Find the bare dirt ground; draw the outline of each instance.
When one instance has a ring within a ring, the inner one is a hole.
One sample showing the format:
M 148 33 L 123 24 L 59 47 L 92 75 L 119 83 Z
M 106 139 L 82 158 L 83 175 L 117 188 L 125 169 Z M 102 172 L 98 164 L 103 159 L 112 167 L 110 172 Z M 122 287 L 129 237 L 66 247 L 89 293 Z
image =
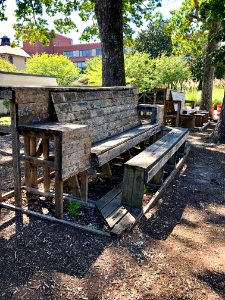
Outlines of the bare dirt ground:
M 162 197 L 163 203 L 159 209 L 153 215 L 150 211 L 133 230 L 124 234 L 122 238 L 117 240 L 91 234 L 71 228 L 33 218 L 22 217 L 12 212 L 2 211 L 0 225 L 0 299 L 64 299 L 96 300 L 105 299 L 137 299 L 141 300 L 156 299 L 160 300 L 179 299 L 214 300 L 225 299 L 225 145 L 214 145 L 207 139 L 210 129 L 205 132 L 192 134 L 189 139 L 192 144 L 192 149 L 186 164 L 183 169 Z M 12 188 L 10 168 L 10 151 L 6 138 L 0 138 L 0 163 L 1 178 L 5 190 Z

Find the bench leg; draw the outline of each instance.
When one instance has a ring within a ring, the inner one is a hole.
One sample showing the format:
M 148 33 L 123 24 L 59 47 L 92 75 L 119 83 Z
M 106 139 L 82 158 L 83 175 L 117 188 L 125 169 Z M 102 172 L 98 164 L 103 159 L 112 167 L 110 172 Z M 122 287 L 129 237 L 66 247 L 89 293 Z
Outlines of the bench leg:
M 122 199 L 121 203 L 124 205 L 127 205 L 131 207 L 140 208 L 142 207 L 142 203 L 143 199 L 145 185 L 144 182 L 144 171 L 131 168 L 127 168 L 125 167 L 123 180 L 122 195 Z
M 88 200 L 88 177 L 89 177 L 86 172 L 82 172 L 81 175 L 81 200 L 86 201 Z
M 152 185 L 161 186 L 163 182 L 164 170 L 164 165 L 154 176 L 150 182 L 150 186 L 152 183 Z
M 75 175 L 71 177 L 68 180 L 69 187 L 70 187 L 72 191 L 72 195 L 76 196 L 81 197 L 81 190 L 77 175 Z
M 54 138 L 54 142 L 55 150 L 54 148 L 55 158 L 54 166 L 55 172 L 55 214 L 57 218 L 62 218 L 63 216 L 63 189 L 62 170 L 62 140 L 61 136 L 55 136 Z
M 186 141 L 185 141 L 178 150 L 177 153 L 178 158 L 182 158 L 184 156 L 186 147 Z
M 109 177 L 112 177 L 111 167 L 110 167 L 109 163 L 105 163 L 107 164 L 102 165 L 102 170 L 105 175 Z
M 176 166 L 177 157 L 177 153 L 176 151 L 167 162 L 165 166 L 165 170 L 168 171 L 169 171 L 173 170 Z

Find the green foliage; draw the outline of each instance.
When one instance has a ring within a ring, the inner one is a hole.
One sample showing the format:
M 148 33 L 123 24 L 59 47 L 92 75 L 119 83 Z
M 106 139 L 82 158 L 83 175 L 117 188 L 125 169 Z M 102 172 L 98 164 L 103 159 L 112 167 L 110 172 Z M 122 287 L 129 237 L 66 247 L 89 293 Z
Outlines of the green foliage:
M 135 51 L 129 51 L 125 56 L 125 60 L 126 80 L 127 84 L 131 85 L 135 85 L 139 86 L 141 92 L 148 90 L 152 88 L 161 87 L 182 88 L 182 83 L 186 80 L 191 78 L 191 73 L 188 68 L 186 60 L 179 57 L 174 56 L 168 57 L 163 54 L 160 58 L 154 59 L 150 59 L 148 53 L 142 53 Z M 102 78 L 101 74 L 102 64 L 100 56 L 88 61 L 87 66 L 85 73 L 88 79 L 88 84 L 93 85 L 101 85 Z
M 171 36 L 167 33 L 165 31 L 165 27 L 168 22 L 161 19 L 150 23 L 147 29 L 140 32 L 135 42 L 134 48 L 138 51 L 148 53 L 151 58 L 156 58 L 162 54 L 171 55 L 172 49 L 172 45 Z
M 16 65 L 14 65 L 7 61 L 0 58 L 0 71 L 11 72 L 17 72 L 17 70 L 15 66 Z
M 154 76 L 153 61 L 149 59 L 149 54 L 145 53 L 141 53 L 136 51 L 134 52 L 128 52 L 125 57 L 125 62 L 126 80 L 127 84 L 135 85 L 139 86 L 141 91 L 147 90 L 150 86 Z
M 80 204 L 75 200 L 72 200 L 68 202 L 67 206 L 67 210 L 68 214 L 72 217 L 76 217 L 75 218 L 79 217 L 79 210 L 84 207 L 84 206 Z
M 7 117 L 0 117 L 0 125 L 10 125 L 11 124 L 11 120 L 10 117 L 6 116 Z
M 55 30 L 64 34 L 69 32 L 73 29 L 77 29 L 76 20 L 73 13 L 77 12 L 82 21 L 92 21 L 92 25 L 86 27 L 80 39 L 87 40 L 94 36 L 100 36 L 94 11 L 96 2 L 102 0 L 76 0 L 78 1 L 70 0 L 66 1 L 58 0 L 44 0 L 36 1 L 24 0 L 22 1 L 16 1 L 17 7 L 15 13 L 17 18 L 14 27 L 16 31 L 16 38 L 19 42 L 20 36 L 25 40 L 29 39 L 32 43 L 37 39 L 41 40 L 43 44 L 48 44 L 50 39 L 54 34 L 49 25 L 49 18 L 53 21 Z M 133 31 L 131 24 L 135 24 L 138 28 L 142 26 L 145 20 L 148 20 L 152 18 L 152 12 L 156 6 L 160 6 L 161 0 L 153 0 L 149 1 L 143 0 L 139 0 L 135 1 L 131 0 L 122 0 L 123 12 L 124 33 L 126 37 L 131 38 Z M 6 19 L 4 0 L 0 0 L 0 20 Z M 33 30 L 28 32 L 27 30 Z
M 88 84 L 94 86 L 101 86 L 102 84 L 102 58 L 99 56 L 89 59 L 86 63 L 86 68 L 84 72 L 86 76 L 84 78 L 88 80 Z
M 167 57 L 163 55 L 162 57 L 155 60 L 154 85 L 154 87 L 167 87 L 173 89 L 181 89 L 182 91 L 182 83 L 186 80 L 190 79 L 191 77 L 191 73 L 187 66 L 186 60 L 181 57 L 177 56 L 175 56 Z
M 189 100 L 195 100 L 197 105 L 200 105 L 201 99 L 201 91 L 200 91 L 196 89 L 190 89 L 186 91 L 185 92 L 185 98 Z M 212 99 L 212 103 L 215 107 L 217 104 L 221 104 L 223 100 L 224 90 L 225 89 L 219 88 L 214 86 L 213 91 Z
M 9 108 L 9 103 L 10 105 L 9 100 L 5 99 L 4 99 L 3 102 L 4 107 L 8 110 Z
M 62 86 L 62 85 L 67 86 L 71 84 L 78 76 L 79 75 L 79 71 L 78 69 L 66 56 L 54 54 L 45 54 L 39 55 L 37 54 L 31 57 L 27 62 L 25 72 L 28 73 L 35 74 L 52 76 L 56 77 L 57 83 Z

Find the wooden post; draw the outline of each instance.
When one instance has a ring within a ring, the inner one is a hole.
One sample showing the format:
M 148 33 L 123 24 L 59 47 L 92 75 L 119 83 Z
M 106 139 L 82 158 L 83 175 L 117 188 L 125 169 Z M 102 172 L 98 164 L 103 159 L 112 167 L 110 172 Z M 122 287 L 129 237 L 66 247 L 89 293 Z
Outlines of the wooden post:
M 68 179 L 68 181 L 69 186 L 72 190 L 72 195 L 76 196 L 81 197 L 81 190 L 77 175 L 75 175 L 73 176 Z
M 26 186 L 30 186 L 31 184 L 31 180 L 30 180 L 31 178 L 30 169 L 31 171 L 30 167 L 30 163 L 26 161 L 24 162 L 25 166 L 25 184 Z M 25 134 L 24 137 L 24 154 L 28 156 L 30 156 L 30 139 L 28 134 Z
M 33 164 L 30 164 L 30 180 L 31 186 L 36 187 L 37 187 L 37 165 Z M 30 136 L 29 141 L 30 139 L 30 156 L 35 157 L 36 157 L 36 137 Z
M 10 99 L 10 108 L 11 124 L 12 144 L 13 164 L 14 187 L 15 195 L 15 202 L 16 206 L 20 207 L 22 206 L 21 187 L 21 181 L 20 160 L 20 150 L 19 135 L 17 130 L 18 120 L 18 106 L 16 103 L 15 97 L 15 93 L 14 91 L 12 92 L 13 96 L 11 101 Z
M 172 170 L 176 167 L 177 153 L 176 151 L 170 158 L 167 162 L 165 166 L 165 170 L 167 171 L 171 171 Z
M 110 167 L 109 163 L 105 163 L 107 164 L 102 165 L 102 169 L 104 174 L 110 177 L 112 177 L 111 167 Z
M 54 155 L 55 159 L 54 163 L 55 175 L 55 214 L 57 218 L 62 218 L 63 216 L 63 189 L 62 170 L 62 139 L 61 135 L 54 136 Z
M 157 185 L 159 186 L 162 185 L 163 181 L 164 171 L 164 165 L 156 174 L 156 176 L 155 174 L 150 182 L 150 184 Z
M 141 149 L 141 151 L 144 151 L 146 149 L 145 142 L 144 141 L 139 144 L 139 145 Z
M 50 190 L 50 168 L 46 166 L 44 168 L 44 190 L 45 192 L 49 192 Z M 49 160 L 49 140 L 47 138 L 43 138 L 41 144 L 42 144 L 43 156 L 45 160 Z
M 88 177 L 89 177 L 86 172 L 82 172 L 81 175 L 81 200 L 86 201 L 88 200 Z

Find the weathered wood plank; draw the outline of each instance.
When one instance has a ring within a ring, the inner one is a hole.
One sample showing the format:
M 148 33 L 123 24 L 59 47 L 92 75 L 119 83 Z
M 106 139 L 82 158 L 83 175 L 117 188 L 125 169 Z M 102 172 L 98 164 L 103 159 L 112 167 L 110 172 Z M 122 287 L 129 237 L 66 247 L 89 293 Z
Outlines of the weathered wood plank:
M 152 145 L 147 148 L 142 152 L 127 162 L 125 165 L 134 166 L 145 170 L 149 169 L 155 164 L 157 160 L 160 160 L 162 156 L 163 156 L 172 149 L 175 145 L 179 143 L 181 145 L 186 139 L 188 135 L 188 131 L 187 129 L 179 128 L 180 129 L 175 129 L 170 132 Z
M 33 187 L 36 187 L 37 185 L 37 165 L 33 162 L 31 163 L 30 164 L 30 182 Z M 30 144 L 30 155 L 33 156 L 35 162 L 36 156 L 36 139 L 35 137 L 31 137 L 29 138 Z
M 131 207 L 141 208 L 142 207 L 142 203 L 144 191 L 145 185 L 144 175 L 144 171 L 143 170 L 135 169 L 134 174 L 133 183 L 133 187 L 132 192 L 131 199 L 127 199 L 123 198 L 122 203 L 125 204 L 129 205 L 129 201 Z M 131 189 L 131 186 L 130 187 Z
M 86 172 L 82 172 L 81 175 L 81 200 L 86 201 L 88 200 L 88 179 L 89 177 Z
M 39 153 L 41 153 L 41 149 L 42 151 L 44 160 L 48 162 L 49 162 L 49 140 L 47 138 L 43 138 L 40 144 L 41 145 L 43 146 L 39 147 L 40 151 Z M 45 167 L 44 165 L 44 190 L 47 192 L 51 191 L 50 190 L 50 166 L 46 165 Z M 53 169 L 54 167 L 54 161 L 52 167 Z
M 23 159 L 23 160 L 32 164 L 36 166 L 40 166 L 44 167 L 46 166 L 50 168 L 54 168 L 54 161 L 46 160 L 44 158 L 40 157 L 34 157 L 25 155 L 21 155 L 21 159 Z
M 136 222 L 136 218 L 128 211 L 127 212 L 121 220 L 115 225 L 111 231 L 111 234 L 118 236 L 119 236 L 126 230 L 127 230 L 133 226 Z
M 110 191 L 104 196 L 96 202 L 96 207 L 100 210 L 116 197 L 120 192 L 121 194 L 121 184 L 117 186 Z
M 92 152 L 92 160 L 93 158 L 95 159 L 96 158 L 98 162 L 98 166 L 100 166 L 111 160 L 116 157 L 128 150 L 134 146 L 138 144 L 142 141 L 147 140 L 150 136 L 155 134 L 156 132 L 160 131 L 160 125 L 156 126 L 153 129 L 146 131 L 143 133 L 137 136 L 136 136 L 132 139 L 130 139 L 124 143 L 117 146 L 113 148 L 108 149 L 108 151 L 96 156 L 95 153 Z
M 100 211 L 102 215 L 105 219 L 110 215 L 117 209 L 121 206 L 121 196 L 113 198 L 112 201 L 111 201 L 102 209 Z
M 62 170 L 62 137 L 60 136 L 55 136 L 54 139 L 54 153 L 55 159 L 54 163 L 55 177 L 55 213 L 57 218 L 62 218 L 63 216 L 63 189 Z
M 20 153 L 20 148 L 19 135 L 17 130 L 18 122 L 18 106 L 15 102 L 15 94 L 13 91 L 12 95 L 10 90 L 9 93 L 10 94 L 8 99 L 13 99 L 10 103 L 10 108 L 11 124 L 12 142 L 13 162 L 13 168 L 14 184 L 15 200 L 16 206 L 20 207 L 22 205 L 21 188 L 21 180 L 20 161 L 20 157 L 19 159 Z M 3 93 L 4 93 L 4 89 L 0 89 Z

